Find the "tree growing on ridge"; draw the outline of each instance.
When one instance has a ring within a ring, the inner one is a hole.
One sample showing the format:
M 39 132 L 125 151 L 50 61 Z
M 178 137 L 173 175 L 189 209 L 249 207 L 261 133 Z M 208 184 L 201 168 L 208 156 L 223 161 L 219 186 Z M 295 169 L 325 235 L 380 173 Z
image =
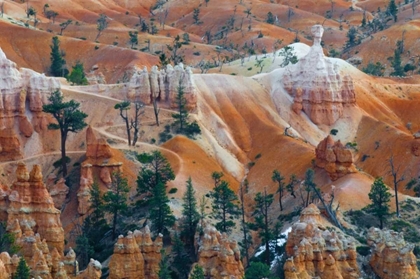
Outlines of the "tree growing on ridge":
M 149 153 L 143 153 L 137 155 L 137 160 L 142 163 L 142 167 L 138 175 L 137 180 L 137 192 L 140 194 L 146 194 L 146 197 L 152 197 L 154 193 L 154 189 L 158 184 L 162 184 L 165 188 L 167 182 L 175 179 L 175 175 L 172 169 L 170 164 L 160 151 L 156 150 Z
M 50 57 L 51 61 L 50 72 L 52 76 L 59 77 L 63 77 L 68 74 L 68 70 L 65 69 L 66 62 L 64 58 L 60 49 L 60 42 L 57 36 L 52 37 L 52 45 L 50 45 L 51 50 Z
M 221 176 L 216 180 L 215 178 L 215 185 L 214 189 L 210 193 L 210 197 L 213 201 L 212 206 L 213 217 L 218 221 L 216 227 L 219 231 L 229 233 L 231 229 L 235 227 L 235 223 L 229 219 L 232 217 L 235 217 L 239 215 L 238 204 L 238 199 L 236 195 L 230 187 L 228 181 L 220 180 Z M 212 173 L 215 174 L 216 172 Z
M 195 195 L 195 191 L 192 182 L 191 177 L 189 177 L 188 181 L 187 179 L 186 191 L 183 197 L 183 202 L 181 227 L 182 231 L 181 230 L 181 235 L 186 241 L 186 245 L 190 250 L 193 256 L 195 251 L 194 244 L 194 238 L 196 231 L 197 225 L 199 221 L 200 216 L 197 207 L 197 203 Z
M 132 50 L 135 47 L 133 46 L 138 44 L 138 32 L 136 31 L 133 32 L 131 31 L 128 32 L 130 40 L 129 41 L 131 45 Z
M 272 176 L 272 181 L 277 183 L 278 184 L 277 193 L 279 193 L 279 201 L 280 211 L 283 211 L 282 200 L 285 189 L 285 185 L 284 178 L 278 170 L 274 170 Z
M 60 130 L 61 142 L 61 162 L 63 174 L 63 178 L 67 176 L 66 148 L 66 143 L 67 137 L 69 132 L 77 133 L 87 126 L 84 120 L 88 115 L 78 109 L 81 104 L 71 99 L 69 102 L 63 102 L 63 96 L 59 90 L 57 90 L 51 94 L 47 100 L 51 103 L 43 105 L 43 111 L 52 115 L 58 123 L 51 123 L 48 125 L 48 129 L 55 130 Z
M 104 210 L 112 215 L 112 233 L 114 240 L 117 235 L 117 229 L 119 218 L 128 208 L 127 201 L 127 197 L 129 190 L 128 182 L 127 178 L 123 177 L 121 172 L 112 172 L 112 181 L 110 190 L 104 194 L 103 198 L 104 204 Z
M 87 79 L 84 72 L 84 68 L 83 64 L 79 61 L 77 61 L 75 65 L 72 68 L 70 75 L 68 75 L 67 80 L 71 82 L 72 84 L 81 85 L 87 85 L 88 83 Z
M 152 197 L 150 201 L 150 218 L 152 222 L 151 230 L 157 234 L 160 233 L 165 236 L 169 235 L 169 227 L 173 226 L 175 222 L 175 218 L 168 204 L 169 199 L 166 193 L 166 185 L 161 181 L 159 179 L 157 184 L 152 190 Z
M 268 215 L 269 213 L 269 208 L 273 202 L 274 198 L 273 194 L 267 194 L 265 189 L 264 193 L 258 192 L 254 199 L 255 203 L 253 215 L 255 219 L 255 224 L 254 222 L 255 229 L 259 231 L 259 236 L 264 244 L 265 246 L 265 258 L 264 260 L 267 265 L 270 265 L 270 241 L 275 237 L 273 231 L 270 227 L 271 220 Z
M 99 18 L 97 20 L 97 27 L 98 33 L 95 39 L 95 41 L 97 41 L 99 37 L 102 33 L 108 26 L 107 16 L 103 14 L 100 14 Z
M 368 195 L 372 203 L 367 206 L 368 211 L 369 211 L 375 216 L 379 219 L 380 225 L 380 229 L 383 229 L 383 224 L 385 220 L 390 214 L 390 208 L 389 203 L 391 199 L 391 194 L 386 186 L 383 181 L 381 177 L 375 179 L 374 183 L 372 184 L 371 189 Z
M 128 111 L 131 107 L 131 105 L 130 101 L 123 101 L 119 103 L 117 103 L 114 107 L 114 109 L 118 109 L 120 113 L 120 115 L 124 121 L 126 126 L 127 137 L 128 141 L 128 145 L 131 146 L 131 132 L 130 134 L 131 128 L 128 115 Z
M 394 21 L 394 22 L 398 22 L 397 21 L 398 8 L 395 2 L 395 0 L 390 0 L 390 2 L 389 2 L 387 10 L 389 14 L 393 17 Z
M 71 25 L 72 21 L 73 20 L 68 19 L 67 21 L 60 23 L 60 31 L 59 35 L 62 35 L 64 30 L 70 25 Z M 57 15 L 53 16 L 53 22 L 54 24 L 55 17 Z
M 30 269 L 25 260 L 23 256 L 22 256 L 19 261 L 16 271 L 16 272 L 13 277 L 13 279 L 30 279 Z

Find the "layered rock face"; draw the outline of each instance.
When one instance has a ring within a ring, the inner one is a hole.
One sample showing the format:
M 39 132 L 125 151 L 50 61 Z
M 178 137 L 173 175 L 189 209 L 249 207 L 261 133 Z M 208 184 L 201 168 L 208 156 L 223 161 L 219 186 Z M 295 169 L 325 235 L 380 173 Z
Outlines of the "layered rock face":
M 242 279 L 244 276 L 244 269 L 240 257 L 240 250 L 236 242 L 237 241 L 230 241 L 225 233 L 222 234 L 216 230 L 216 228 L 208 224 L 207 224 L 204 230 L 204 235 L 199 239 L 198 244 L 199 247 L 198 252 L 198 265 L 202 266 L 206 275 L 210 278 L 219 279 L 229 278 L 230 279 Z
M 356 260 L 357 253 L 356 252 L 355 240 L 351 237 L 346 236 L 340 231 L 330 231 L 324 228 L 320 221 L 320 211 L 313 203 L 302 211 L 300 221 L 293 225 L 286 244 L 286 254 L 288 258 L 284 266 L 285 274 L 285 279 L 307 279 L 317 276 L 322 279 L 328 279 L 332 278 L 345 279 L 359 278 L 359 271 Z
M 350 173 L 355 173 L 357 171 L 353 162 L 354 162 L 351 150 L 347 148 L 339 141 L 335 142 L 330 134 L 326 138 L 319 143 L 315 150 L 316 156 L 316 165 L 321 168 L 325 169 L 333 181 Z
M 135 279 L 158 279 L 159 265 L 161 258 L 160 250 L 162 249 L 162 236 L 160 235 L 156 238 L 154 242 L 152 241 L 149 228 L 147 226 L 141 231 L 128 232 L 127 237 L 119 236 L 118 240 L 114 247 L 114 253 L 111 258 L 109 265 L 110 274 L 109 279 L 137 278 Z
M 112 173 L 115 172 L 122 171 L 122 163 L 113 160 L 112 150 L 108 143 L 103 138 L 97 139 L 91 127 L 89 126 L 86 132 L 86 140 L 87 146 L 86 155 L 87 159 L 82 164 L 81 170 L 80 185 L 77 195 L 79 204 L 78 209 L 79 214 L 83 215 L 87 213 L 90 208 L 90 191 L 94 182 L 93 175 L 93 171 L 97 172 L 101 182 L 107 186 L 110 186 L 112 182 Z
M 342 116 L 344 107 L 348 105 L 352 105 L 356 102 L 353 82 L 351 77 L 340 72 L 337 64 L 334 64 L 333 60 L 325 57 L 320 43 L 321 43 L 324 28 L 320 25 L 314 25 L 311 30 L 314 37 L 314 43 L 307 55 L 301 59 L 294 65 L 290 65 L 285 69 L 285 73 L 282 82 L 286 90 L 294 99 L 293 110 L 297 113 L 303 110 L 313 123 L 320 124 L 330 125 L 334 123 Z
M 90 259 L 90 262 L 85 270 L 79 273 L 76 277 L 76 279 L 100 279 L 102 275 L 102 265 L 97 261 L 93 259 Z
M 48 122 L 45 116 L 42 112 L 42 105 L 45 104 L 50 93 L 61 88 L 58 80 L 35 72 L 28 69 L 24 69 L 18 70 L 15 63 L 7 59 L 3 51 L 0 48 L 0 161 L 16 160 L 22 158 L 20 147 L 20 142 L 17 131 L 25 137 L 31 137 L 34 131 L 39 132 L 47 127 Z M 32 118 L 31 123 L 25 113 L 26 109 L 32 113 Z M 15 130 L 15 123 L 18 123 L 18 130 L 20 131 Z M 29 108 L 26 107 L 28 102 Z
M 67 195 L 69 191 L 69 187 L 65 184 L 65 182 L 64 178 L 60 178 L 57 182 L 56 180 L 57 178 L 55 174 L 50 174 L 48 177 L 46 185 L 49 192 L 53 200 L 54 204 L 54 205 L 57 209 L 61 210 L 65 202 Z
M 64 233 L 60 219 L 60 211 L 54 207 L 54 203 L 42 180 L 43 179 L 41 169 L 39 165 L 35 165 L 29 174 L 25 164 L 19 163 L 16 172 L 17 181 L 12 185 L 10 195 L 8 196 L 9 204 L 7 211 L 7 221 L 8 227 L 12 226 L 15 220 L 19 220 L 20 226 L 29 226 L 35 233 L 39 233 L 46 241 L 50 249 L 55 248 L 62 254 L 64 249 Z
M 192 109 L 196 108 L 197 99 L 197 95 L 192 74 L 191 68 L 187 66 L 184 70 L 184 65 L 181 63 L 174 67 L 168 64 L 165 69 L 160 70 L 155 66 L 152 67 L 150 73 L 148 72 L 146 67 L 142 70 L 135 72 L 129 82 L 127 96 L 130 101 L 140 101 L 147 105 L 151 104 L 152 97 L 160 101 L 169 102 L 171 108 L 177 108 L 176 98 L 178 91 L 178 87 L 182 87 L 184 91 L 184 95 L 187 101 L 187 108 Z
M 417 260 L 413 252 L 415 246 L 414 244 L 406 243 L 402 234 L 391 230 L 381 230 L 377 228 L 371 228 L 368 232 L 368 243 L 372 249 L 372 256 L 370 260 L 370 264 L 375 273 L 382 279 L 411 279 L 420 278 L 420 273 L 416 265 Z

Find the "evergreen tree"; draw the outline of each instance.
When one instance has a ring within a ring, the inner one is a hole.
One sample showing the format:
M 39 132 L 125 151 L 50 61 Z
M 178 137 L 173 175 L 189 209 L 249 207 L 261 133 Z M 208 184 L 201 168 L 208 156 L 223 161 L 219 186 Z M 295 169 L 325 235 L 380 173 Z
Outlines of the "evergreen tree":
M 130 189 L 129 188 L 127 178 L 123 177 L 121 172 L 113 172 L 112 177 L 112 182 L 110 190 L 104 194 L 103 198 L 104 204 L 104 210 L 112 215 L 112 230 L 113 238 L 117 237 L 117 227 L 120 215 L 124 213 L 128 209 L 127 200 L 127 196 Z
M 160 183 L 165 187 L 167 182 L 175 179 L 175 176 L 170 164 L 160 151 L 156 150 L 149 153 L 144 153 L 137 155 L 137 160 L 142 163 L 142 167 L 138 175 L 137 180 L 137 190 L 139 194 L 145 194 L 149 196 L 152 196 L 154 192 L 154 188 Z
M 81 85 L 87 85 L 88 83 L 86 76 L 85 76 L 83 64 L 79 61 L 77 61 L 75 66 L 72 67 L 72 70 L 70 74 L 67 78 L 68 82 L 69 80 L 72 84 Z
M 54 91 L 47 100 L 51 103 L 43 105 L 43 112 L 49 113 L 56 119 L 57 123 L 51 123 L 48 125 L 48 129 L 55 130 L 60 130 L 61 140 L 61 161 L 63 174 L 63 178 L 67 176 L 66 143 L 68 133 L 71 132 L 75 133 L 78 132 L 88 125 L 83 121 L 88 115 L 78 109 L 81 104 L 71 99 L 69 102 L 63 102 L 63 96 L 59 90 Z
M 179 84 L 177 88 L 176 103 L 178 108 L 178 112 L 176 114 L 172 114 L 174 121 L 172 125 L 175 129 L 176 134 L 177 133 L 185 133 L 185 130 L 188 124 L 188 120 L 189 114 L 187 109 L 186 108 L 187 101 L 184 95 L 184 88 L 182 85 L 181 80 L 180 78 L 179 83 Z
M 60 42 L 57 36 L 52 37 L 52 45 L 50 45 L 51 50 L 50 57 L 51 61 L 50 72 L 52 76 L 59 77 L 63 77 L 68 74 L 68 70 L 65 70 L 66 61 L 63 58 L 60 48 Z
M 397 20 L 398 8 L 395 2 L 395 0 L 390 0 L 389 4 L 388 5 L 388 10 L 389 14 L 393 17 L 395 23 Z
M 407 183 L 406 188 L 409 190 L 413 189 L 414 192 L 416 197 L 420 197 L 420 177 L 416 178 L 418 179 L 412 179 Z
M 299 181 L 296 176 L 295 174 L 292 174 L 289 179 L 289 183 L 286 185 L 286 189 L 295 199 L 296 197 L 294 190 L 295 185 L 297 185 Z
M 22 255 L 19 261 L 15 274 L 14 273 L 13 279 L 30 279 L 30 269 Z
M 131 129 L 129 121 L 128 112 L 129 109 L 130 111 L 131 105 L 130 101 L 123 101 L 119 103 L 117 103 L 114 107 L 114 109 L 118 109 L 120 113 L 120 115 L 125 122 L 128 141 L 128 145 L 131 146 L 131 132 L 130 134 Z
M 205 279 L 205 276 L 203 268 L 200 265 L 196 264 L 193 269 L 190 275 L 189 279 Z
M 79 235 L 76 239 L 76 244 L 75 251 L 79 265 L 80 270 L 84 270 L 87 266 L 89 264 L 90 258 L 92 258 L 94 254 L 94 252 L 93 248 L 90 244 L 88 237 L 86 235 L 82 234 L 83 235 Z
M 133 48 L 135 47 L 133 46 L 138 44 L 138 32 L 136 31 L 134 32 L 130 31 L 128 32 L 130 39 L 131 48 Z
M 200 23 L 199 18 L 200 10 L 199 8 L 195 8 L 193 11 L 193 16 L 194 22 L 195 24 L 199 24 Z
M 174 240 L 173 247 L 172 251 L 174 255 L 173 264 L 178 274 L 180 279 L 187 279 L 190 268 L 191 262 L 187 253 L 185 250 L 184 244 L 181 240 L 177 235 L 175 235 Z
M 401 56 L 400 52 L 396 49 L 394 52 L 394 56 L 392 61 L 391 64 L 394 70 L 390 75 L 393 76 L 405 76 L 405 74 L 404 69 L 402 65 Z
M 358 34 L 357 29 L 353 26 L 351 26 L 347 33 L 347 37 L 348 39 L 346 43 L 346 47 L 349 48 L 359 44 L 360 43 L 360 39 L 358 38 Z
M 103 14 L 100 14 L 99 18 L 97 20 L 97 27 L 98 33 L 95 39 L 95 41 L 97 41 L 102 32 L 102 31 L 106 29 L 108 25 L 107 18 L 107 16 Z
M 4 252 L 8 252 L 11 255 L 18 253 L 19 252 L 20 248 L 16 243 L 16 238 L 14 234 L 12 233 L 7 233 L 6 230 L 6 224 L 2 222 L 0 222 L 0 251 Z
M 367 206 L 368 211 L 370 212 L 379 219 L 381 229 L 383 228 L 383 224 L 385 220 L 390 214 L 390 208 L 389 203 L 391 199 L 391 194 L 388 188 L 384 183 L 381 176 L 375 180 L 368 195 L 372 203 Z
M 285 185 L 284 178 L 278 170 L 274 170 L 272 176 L 272 181 L 278 183 L 277 193 L 279 193 L 279 201 L 280 211 L 284 210 L 283 209 L 282 202 L 283 195 L 285 190 Z
M 168 204 L 169 199 L 166 193 L 166 189 L 165 185 L 160 180 L 157 185 L 153 189 L 153 196 L 150 202 L 150 218 L 152 222 L 152 231 L 156 233 L 156 234 L 160 233 L 164 235 L 168 235 L 169 233 L 168 228 L 174 225 L 175 221 L 175 218 Z
M 251 263 L 248 269 L 246 270 L 245 275 L 245 279 L 259 279 L 270 278 L 271 273 L 270 272 L 270 265 L 260 262 L 251 262 Z
M 306 208 L 309 204 L 310 195 L 312 191 L 312 189 L 316 188 L 316 185 L 313 180 L 314 178 L 314 172 L 312 169 L 308 169 L 305 174 L 305 180 L 303 184 L 304 184 L 306 193 L 306 200 L 304 203 L 304 204 Z
M 285 46 L 287 47 L 284 47 L 280 50 L 278 55 L 279 57 L 283 57 L 283 60 L 281 64 L 279 65 L 282 67 L 284 67 L 290 64 L 296 64 L 298 61 L 298 59 L 294 51 L 294 47 L 290 46 Z
M 90 217 L 92 222 L 95 224 L 99 222 L 104 219 L 104 204 L 103 200 L 97 180 L 94 180 L 92 187 L 90 191 L 90 196 L 91 209 L 93 209 L 92 213 L 88 216 Z
M 195 196 L 195 192 L 192 183 L 191 177 L 187 180 L 186 191 L 183 198 L 184 202 L 182 212 L 181 232 L 181 236 L 186 240 L 186 246 L 191 249 L 191 254 L 194 255 L 195 248 L 194 247 L 194 238 L 196 231 L 197 225 L 200 217 L 199 213 L 197 209 L 197 202 Z
M 267 15 L 266 22 L 270 24 L 274 24 L 275 20 L 274 16 L 271 11 L 267 13 Z
M 369 62 L 367 66 L 361 70 L 367 74 L 375 76 L 383 76 L 384 74 L 385 66 L 384 66 L 379 62 L 374 63 L 370 62 Z
M 170 274 L 170 269 L 168 260 L 169 260 L 167 256 L 165 254 L 165 250 L 163 249 L 159 252 L 161 252 L 161 260 L 159 264 L 159 268 L 158 277 L 160 279 L 172 279 L 171 275 Z
M 210 192 L 210 196 L 213 201 L 212 206 L 213 217 L 217 220 L 221 220 L 216 224 L 216 227 L 219 231 L 229 233 L 231 229 L 235 227 L 235 223 L 231 219 L 239 215 L 238 204 L 238 199 L 236 195 L 230 187 L 227 181 L 222 180 L 218 185 L 214 187 L 213 191 Z
M 259 231 L 259 235 L 262 241 L 265 245 L 265 263 L 270 266 L 270 241 L 275 237 L 273 232 L 270 226 L 271 221 L 268 215 L 269 213 L 269 209 L 274 199 L 273 194 L 267 195 L 266 190 L 263 194 L 259 191 L 254 198 L 255 204 L 253 215 L 255 220 L 254 228 Z

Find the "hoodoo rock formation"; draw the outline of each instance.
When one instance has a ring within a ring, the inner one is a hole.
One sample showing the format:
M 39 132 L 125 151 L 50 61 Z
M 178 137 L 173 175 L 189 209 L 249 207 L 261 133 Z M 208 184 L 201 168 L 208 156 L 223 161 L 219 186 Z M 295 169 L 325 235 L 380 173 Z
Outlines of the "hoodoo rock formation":
M 345 147 L 339 140 L 336 143 L 329 134 L 326 138 L 319 143 L 315 150 L 316 156 L 316 165 L 321 168 L 325 169 L 332 180 L 334 181 L 350 173 L 355 173 L 357 171 L 353 163 L 353 158 L 352 153 L 350 149 Z
M 196 107 L 197 99 L 193 77 L 193 76 L 190 66 L 184 69 L 184 65 L 181 63 L 173 67 L 169 64 L 165 68 L 159 71 L 157 67 L 153 66 L 150 73 L 148 72 L 146 67 L 142 70 L 135 72 L 130 80 L 127 95 L 128 99 L 132 101 L 140 101 L 147 105 L 151 104 L 152 98 L 155 98 L 160 101 L 169 102 L 171 108 L 175 108 L 178 106 L 176 102 L 176 96 L 178 91 L 178 87 L 182 87 L 187 101 L 187 106 L 190 110 Z
M 381 230 L 377 228 L 371 228 L 368 232 L 368 243 L 372 249 L 372 256 L 370 260 L 370 264 L 375 273 L 382 279 L 397 279 L 399 278 L 410 279 L 420 278 L 420 273 L 417 267 L 417 260 L 413 252 L 415 245 L 413 244 L 406 243 L 402 234 L 391 230 Z
M 145 278 L 149 279 L 158 279 L 159 265 L 161 258 L 160 250 L 162 249 L 162 236 L 160 235 L 156 238 L 154 242 L 152 241 L 149 229 L 147 225 L 142 231 L 129 232 L 127 237 L 119 236 L 117 243 L 114 246 L 114 253 L 111 258 L 109 265 L 110 272 L 109 279 L 115 279 L 132 278 L 141 279 Z
M 328 230 L 322 225 L 321 221 L 320 210 L 313 204 L 311 204 L 301 212 L 300 221 L 293 225 L 286 244 L 286 254 L 288 258 L 284 266 L 285 274 L 285 278 L 290 279 L 305 279 L 317 276 L 322 279 L 338 278 L 345 279 L 352 279 L 359 278 L 359 271 L 356 260 L 357 253 L 354 239 L 345 235 L 340 231 L 332 231 Z
M 78 198 L 78 212 L 82 215 L 86 214 L 90 207 L 90 191 L 94 182 L 93 175 L 93 171 L 97 171 L 99 177 L 102 183 L 108 186 L 111 184 L 112 180 L 111 176 L 114 171 L 121 171 L 122 163 L 115 161 L 112 157 L 113 155 L 112 150 L 108 143 L 103 138 L 97 139 L 93 131 L 92 127 L 89 126 L 86 131 L 86 140 L 87 146 L 86 155 L 87 159 L 82 164 L 80 182 L 80 187 L 77 194 Z
M 48 177 L 46 185 L 49 192 L 53 200 L 54 204 L 55 207 L 60 210 L 63 206 L 70 188 L 65 184 L 65 180 L 61 177 L 57 182 L 57 176 L 54 174 L 50 174 Z
M 64 233 L 60 219 L 60 211 L 54 207 L 54 203 L 45 185 L 42 180 L 43 179 L 41 169 L 39 165 L 35 165 L 29 174 L 25 164 L 19 162 L 16 172 L 17 181 L 11 187 L 10 193 L 8 197 L 7 218 L 8 228 L 13 227 L 16 221 L 19 220 L 20 226 L 27 226 L 32 229 L 35 233 L 39 233 L 42 238 L 45 238 L 50 249 L 56 248 L 62 255 L 64 248 Z
M 60 89 L 60 83 L 56 78 L 46 77 L 45 75 L 37 73 L 29 69 L 22 69 L 18 70 L 15 63 L 7 59 L 3 51 L 0 48 L 0 161 L 16 160 L 22 158 L 20 147 L 21 145 L 18 133 L 22 134 L 25 137 L 31 137 L 34 131 L 39 132 L 46 129 L 48 122 L 42 112 L 42 107 L 47 101 L 48 95 L 54 91 Z M 31 123 L 26 114 L 26 110 L 31 112 Z M 18 130 L 15 130 L 15 123 L 18 123 Z
M 199 239 L 198 244 L 199 247 L 198 252 L 198 265 L 202 266 L 206 276 L 210 276 L 210 278 L 219 279 L 227 278 L 234 279 L 240 279 L 244 277 L 244 268 L 241 261 L 239 247 L 236 241 L 230 241 L 225 233 L 221 234 L 216 228 L 211 225 L 207 224 L 204 229 L 204 235 Z
M 353 83 L 352 79 L 349 75 L 345 75 L 339 71 L 338 65 L 334 63 L 332 59 L 325 57 L 320 43 L 323 35 L 323 27 L 320 25 L 314 25 L 311 30 L 314 37 L 314 43 L 307 55 L 301 59 L 294 65 L 290 65 L 286 67 L 284 76 L 282 82 L 285 89 L 294 99 L 293 110 L 297 113 L 303 110 L 313 123 L 320 124 L 330 125 L 334 123 L 342 116 L 344 107 L 350 105 L 354 105 L 356 101 Z

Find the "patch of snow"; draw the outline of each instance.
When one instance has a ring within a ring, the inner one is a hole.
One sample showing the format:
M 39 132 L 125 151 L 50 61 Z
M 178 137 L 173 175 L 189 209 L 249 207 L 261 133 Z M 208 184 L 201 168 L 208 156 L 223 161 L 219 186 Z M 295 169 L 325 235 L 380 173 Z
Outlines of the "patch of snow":
M 285 254 L 276 254 L 276 252 L 275 248 L 279 246 L 283 246 L 287 242 L 288 234 L 292 231 L 292 227 L 290 226 L 282 233 L 280 235 L 276 240 L 276 245 L 270 245 L 270 249 L 272 253 L 274 253 L 275 256 L 273 261 L 271 262 L 270 267 L 271 268 L 273 268 L 275 264 L 278 260 L 281 260 L 284 255 Z M 261 255 L 265 250 L 265 246 L 263 245 L 257 249 L 257 251 L 254 256 L 257 257 Z

